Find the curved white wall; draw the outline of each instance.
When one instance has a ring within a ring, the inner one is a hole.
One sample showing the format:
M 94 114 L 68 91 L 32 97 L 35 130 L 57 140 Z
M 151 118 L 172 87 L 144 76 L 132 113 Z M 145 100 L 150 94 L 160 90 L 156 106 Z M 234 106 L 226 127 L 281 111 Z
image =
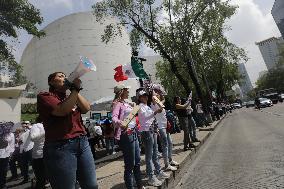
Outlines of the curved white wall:
M 46 32 L 46 36 L 39 39 L 34 37 L 27 46 L 21 58 L 21 63 L 24 68 L 24 73 L 31 82 L 34 83 L 38 91 L 48 90 L 48 86 L 47 79 L 49 74 L 58 71 L 62 71 L 68 75 L 77 66 L 80 55 L 86 56 L 92 59 L 95 63 L 97 67 L 97 71 L 88 73 L 82 77 L 83 85 L 84 89 L 82 93 L 88 100 L 93 101 L 104 97 L 113 95 L 113 87 L 118 83 L 113 79 L 114 69 L 118 64 L 125 64 L 130 62 L 131 52 L 129 37 L 125 30 L 122 31 L 122 37 L 117 37 L 114 41 L 107 44 L 101 42 L 101 36 L 104 31 L 105 25 L 96 22 L 94 17 L 91 12 L 84 12 L 69 15 L 59 19 L 48 25 L 44 30 Z M 135 90 L 138 86 L 138 82 L 135 80 L 131 80 L 124 83 L 133 87 L 130 92 L 130 96 L 135 96 Z M 105 24 L 114 23 L 114 19 L 109 18 L 105 22 Z

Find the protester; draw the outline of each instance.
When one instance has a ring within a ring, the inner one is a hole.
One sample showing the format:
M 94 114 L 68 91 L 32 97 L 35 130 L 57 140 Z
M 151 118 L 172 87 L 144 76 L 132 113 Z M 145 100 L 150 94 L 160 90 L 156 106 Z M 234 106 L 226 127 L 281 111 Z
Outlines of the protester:
M 177 168 L 172 166 L 174 166 L 180 165 L 172 159 L 172 141 L 171 136 L 169 132 L 167 132 L 167 121 L 166 112 L 164 108 L 163 108 L 161 113 L 157 113 L 155 116 L 158 125 L 160 140 L 161 138 L 162 150 L 162 154 L 164 161 L 165 166 L 165 170 L 175 171 L 178 169 Z M 151 105 L 152 110 L 155 111 L 159 110 L 161 108 L 154 100 Z M 164 98 L 160 92 L 156 90 L 155 95 L 161 102 L 162 100 L 163 102 Z
M 78 93 L 81 91 L 81 81 L 77 77 L 69 88 L 71 92 L 69 96 L 66 95 L 67 87 L 64 85 L 66 77 L 64 73 L 60 72 L 56 72 L 49 75 L 48 80 L 49 88 L 49 92 L 42 92 L 37 97 L 39 118 L 43 123 L 45 131 L 45 143 L 43 152 L 44 162 L 47 169 L 47 174 L 52 188 L 56 189 L 63 188 L 74 188 L 76 183 L 76 174 L 81 188 L 96 189 L 98 188 L 95 169 L 95 165 L 94 161 L 83 124 L 81 114 L 87 113 L 90 109 L 90 105 L 86 99 Z
M 197 139 L 196 132 L 196 123 L 193 116 L 193 108 L 190 106 L 189 106 L 186 108 L 187 112 L 188 120 L 189 128 L 189 132 L 191 140 L 191 142 L 201 142 Z
M 20 158 L 21 158 L 20 162 L 21 170 L 23 171 L 22 173 L 22 177 L 23 175 L 24 179 L 21 183 L 22 184 L 28 183 L 30 179 L 29 170 L 29 166 L 31 165 L 32 161 L 32 151 L 34 144 L 35 143 L 31 141 L 30 131 L 31 127 L 32 127 L 30 122 L 29 121 L 25 121 L 23 122 L 22 123 L 23 133 L 20 134 L 20 142 L 19 140 L 20 146 Z
M 189 98 L 185 104 L 181 104 L 181 98 L 178 96 L 177 95 L 174 99 L 175 110 L 177 114 L 181 128 L 183 129 L 184 135 L 184 151 L 188 150 L 195 147 L 195 145 L 191 143 L 192 139 L 190 139 L 189 125 L 189 121 L 188 114 L 186 109 L 189 107 L 190 109 L 190 104 L 191 98 Z
M 134 119 L 129 123 L 127 128 L 122 126 L 122 121 L 130 114 L 133 109 L 133 105 L 126 101 L 130 95 L 128 89 L 130 88 L 123 85 L 119 85 L 114 88 L 115 97 L 113 101 L 112 122 L 116 128 L 115 139 L 119 141 L 120 147 L 123 153 L 124 163 L 125 164 L 124 177 L 125 184 L 127 189 L 134 189 L 133 176 L 134 176 L 136 184 L 139 189 L 143 189 L 140 167 L 140 151 L 138 138 L 137 131 L 137 127 L 136 123 Z
M 94 130 L 96 134 L 95 137 L 95 144 L 96 144 L 98 148 L 106 148 L 106 145 L 104 139 L 104 133 L 105 135 L 104 129 L 101 124 L 101 121 L 99 120 L 94 123 L 96 124 L 94 128 L 96 130 Z
M 38 189 L 46 188 L 45 187 L 45 185 L 47 181 L 47 177 L 45 173 L 46 172 L 45 170 L 43 158 L 43 149 L 45 138 L 45 133 L 44 128 L 42 123 L 36 123 L 38 124 L 33 124 L 31 129 L 30 132 L 30 136 L 32 141 L 34 142 L 34 146 L 32 152 L 32 165 L 36 180 L 36 184 L 35 188 Z
M 148 178 L 148 183 L 149 185 L 158 186 L 162 185 L 162 184 L 161 180 L 169 177 L 169 175 L 163 172 L 161 169 L 158 158 L 157 136 L 157 134 L 153 131 L 156 129 L 153 124 L 155 115 L 162 112 L 162 109 L 160 108 L 155 111 L 154 111 L 147 105 L 148 99 L 148 95 L 144 90 L 140 90 L 139 92 L 138 90 L 138 100 L 140 104 L 140 109 L 138 113 L 138 116 L 141 127 L 140 129 L 141 133 L 141 137 L 144 144 L 145 150 L 146 171 Z M 155 171 L 154 173 L 154 168 L 155 166 Z M 154 163 L 154 167 L 153 166 Z
M 88 138 L 89 143 L 94 160 L 95 158 L 96 160 L 96 155 L 95 140 L 96 135 L 94 127 L 94 122 L 96 121 L 87 120 L 86 124 L 85 126 Z
M 203 107 L 200 100 L 197 100 L 196 108 L 197 112 L 197 121 L 196 119 L 197 123 L 198 128 L 199 127 L 203 127 L 204 125 L 207 126 L 209 125 L 209 122 L 208 124 L 204 114 L 203 109 Z
M 8 181 L 12 181 L 18 179 L 19 177 L 18 178 L 17 167 L 17 163 L 19 166 L 21 162 L 20 147 L 20 135 L 23 130 L 22 128 L 17 128 L 15 131 L 14 135 L 15 137 L 15 149 L 10 158 L 9 163 L 10 170 L 12 175 L 9 179 Z M 20 165 L 21 173 L 23 176 L 23 171 L 21 166 Z
M 113 125 L 108 118 L 104 120 L 104 128 L 105 134 L 104 138 L 105 136 L 106 149 L 108 154 L 111 155 L 117 153 L 114 150 L 115 139 L 114 138 L 114 130 Z
M 170 124 L 172 128 L 171 129 L 169 132 L 172 134 L 175 133 L 180 133 L 181 131 L 181 130 L 178 125 L 177 122 L 176 117 L 173 111 L 171 110 L 167 110 L 166 113 L 167 120 Z
M 9 161 L 9 157 L 11 156 L 15 149 L 14 146 L 15 142 L 15 138 L 13 132 L 12 134 L 11 130 L 14 124 L 11 122 L 4 122 L 0 123 L 0 189 L 5 189 L 7 188 L 6 183 L 6 178 L 8 169 Z

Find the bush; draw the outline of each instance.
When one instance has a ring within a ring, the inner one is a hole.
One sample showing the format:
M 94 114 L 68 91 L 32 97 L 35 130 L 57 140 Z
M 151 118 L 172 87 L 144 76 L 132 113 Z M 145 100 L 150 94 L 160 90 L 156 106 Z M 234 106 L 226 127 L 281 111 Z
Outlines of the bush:
M 21 114 L 21 121 L 30 121 L 31 123 L 35 123 L 36 121 L 37 116 L 38 118 L 38 114 Z
M 24 114 L 36 114 L 37 112 L 37 104 L 22 104 L 21 107 L 21 113 Z

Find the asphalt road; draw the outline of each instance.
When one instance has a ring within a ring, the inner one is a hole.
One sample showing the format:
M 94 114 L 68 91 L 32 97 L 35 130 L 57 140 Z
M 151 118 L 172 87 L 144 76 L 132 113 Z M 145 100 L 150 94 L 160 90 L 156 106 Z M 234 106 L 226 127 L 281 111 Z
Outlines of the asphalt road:
M 198 156 L 194 161 L 176 188 L 179 189 L 233 189 L 284 188 L 284 103 L 268 108 L 265 108 L 260 111 L 255 110 L 252 108 L 243 108 L 235 111 L 225 118 L 205 145 Z

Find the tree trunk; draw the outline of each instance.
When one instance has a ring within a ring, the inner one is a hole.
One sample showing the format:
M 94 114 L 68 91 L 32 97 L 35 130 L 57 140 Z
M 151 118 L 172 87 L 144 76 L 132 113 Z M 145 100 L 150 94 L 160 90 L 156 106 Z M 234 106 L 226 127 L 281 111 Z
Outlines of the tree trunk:
M 205 101 L 201 87 L 197 77 L 196 73 L 192 64 L 192 61 L 188 61 L 187 63 L 189 72 L 189 74 L 194 85 L 197 93 L 197 97 L 198 96 L 200 100 L 202 105 L 204 108 L 205 113 L 207 113 L 208 107 L 206 103 L 205 102 Z

